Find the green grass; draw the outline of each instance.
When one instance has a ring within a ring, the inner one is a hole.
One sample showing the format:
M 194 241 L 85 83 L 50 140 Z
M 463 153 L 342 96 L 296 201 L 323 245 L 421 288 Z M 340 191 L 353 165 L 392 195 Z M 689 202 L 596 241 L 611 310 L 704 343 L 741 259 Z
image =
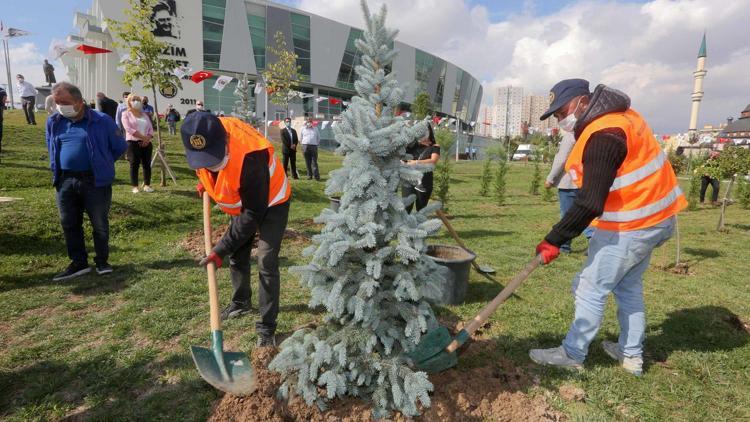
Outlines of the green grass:
M 126 162 L 118 162 L 111 215 L 111 260 L 116 272 L 108 277 L 89 276 L 56 284 L 50 277 L 68 264 L 49 173 L 42 126 L 26 127 L 19 112 L 7 112 L 0 177 L 0 195 L 24 199 L 0 205 L 0 418 L 12 420 L 54 420 L 73 413 L 86 418 L 116 420 L 205 420 L 219 394 L 201 380 L 188 353 L 190 344 L 208 344 L 208 312 L 205 276 L 180 244 L 185 235 L 201 228 L 200 202 L 194 194 L 195 176 L 186 166 L 177 137 L 168 137 L 168 159 L 177 173 L 180 185 L 157 189 L 156 193 L 133 195 L 128 187 Z M 750 418 L 750 336 L 732 323 L 734 318 L 750 321 L 749 264 L 750 212 L 731 205 L 727 212 L 727 233 L 715 232 L 719 211 L 710 207 L 680 215 L 684 259 L 690 263 L 693 275 L 681 276 L 656 268 L 673 262 L 674 240 L 655 252 L 645 285 L 648 319 L 646 373 L 640 380 L 627 375 L 609 360 L 597 345 L 602 338 L 615 339 L 618 330 L 612 301 L 597 340 L 593 343 L 584 374 L 569 374 L 532 365 L 527 356 L 528 348 L 557 346 L 564 335 L 574 313 L 569 282 L 582 263 L 585 242 L 577 238 L 572 253 L 539 270 L 493 315 L 485 335 L 495 347 L 461 361 L 458 369 L 490 364 L 502 355 L 539 378 L 540 382 L 530 394 L 548 394 L 554 405 L 575 419 L 698 420 L 736 420 Z M 437 308 L 442 317 L 464 319 L 474 316 L 531 257 L 534 246 L 557 220 L 557 205 L 528 194 L 532 165 L 510 165 L 506 206 L 497 206 L 493 197 L 478 196 L 482 162 L 455 164 L 450 207 L 454 225 L 480 262 L 497 268 L 496 283 L 473 272 L 465 305 Z M 306 309 L 307 293 L 286 268 L 303 262 L 300 243 L 285 242 L 282 254 L 282 292 L 279 332 L 283 333 L 321 316 Z M 290 227 L 313 235 L 318 229 L 309 221 L 327 205 L 322 183 L 295 180 Z M 255 339 L 253 316 L 224 324 L 228 350 L 251 350 Z M 569 382 L 586 390 L 586 403 L 566 403 L 558 397 L 557 386 Z M 337 166 L 340 158 L 321 152 L 320 162 L 324 175 Z M 223 304 L 231 290 L 226 269 L 218 272 Z M 434 243 L 453 243 L 444 230 Z M 227 220 L 218 213 L 212 217 L 215 225 Z M 87 223 L 88 245 L 92 246 Z

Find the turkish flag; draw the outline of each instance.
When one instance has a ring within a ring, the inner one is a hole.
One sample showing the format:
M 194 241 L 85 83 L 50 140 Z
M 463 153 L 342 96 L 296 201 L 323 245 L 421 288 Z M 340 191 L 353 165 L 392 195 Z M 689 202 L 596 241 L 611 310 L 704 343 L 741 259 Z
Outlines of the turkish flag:
M 96 54 L 109 53 L 112 51 L 110 50 L 100 48 L 93 46 L 82 44 L 75 48 L 82 52 L 86 55 Z
M 339 99 L 333 98 L 329 98 L 328 100 L 330 105 L 336 105 L 341 103 L 342 101 Z
M 209 71 L 202 70 L 192 75 L 190 79 L 195 83 L 199 83 L 213 76 L 213 73 Z
M 434 124 L 439 124 L 441 119 L 439 119 L 441 118 L 436 116 L 432 119 Z

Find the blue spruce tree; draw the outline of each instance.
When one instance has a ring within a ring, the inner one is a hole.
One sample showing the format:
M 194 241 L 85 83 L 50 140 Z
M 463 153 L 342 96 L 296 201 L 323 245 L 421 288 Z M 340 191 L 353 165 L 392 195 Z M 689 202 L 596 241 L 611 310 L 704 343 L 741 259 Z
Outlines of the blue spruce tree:
M 425 373 L 412 370 L 404 354 L 414 349 L 422 334 L 437 325 L 430 303 L 438 299 L 444 283 L 443 270 L 425 255 L 427 237 L 440 229 L 440 221 L 428 218 L 441 204 L 436 203 L 410 215 L 404 206 L 415 198 L 402 199 L 398 191 L 402 183 L 417 184 L 423 172 L 430 167 L 405 166 L 401 161 L 407 144 L 424 135 L 426 128 L 422 122 L 410 128 L 395 112 L 404 95 L 393 74 L 387 70 L 397 53 L 392 47 L 397 31 L 385 29 L 386 8 L 372 16 L 363 0 L 362 5 L 366 23 L 364 37 L 355 43 L 362 54 L 362 64 L 356 67 L 358 79 L 354 85 L 357 93 L 335 130 L 335 137 L 340 145 L 336 152 L 344 156 L 342 167 L 332 172 L 326 188 L 328 195 L 342 193 L 338 212 L 326 208 L 315 221 L 326 224 L 304 253 L 311 258 L 310 264 L 293 269 L 301 275 L 301 283 L 311 289 L 310 307 L 324 306 L 326 310 L 325 323 L 315 329 L 298 330 L 280 345 L 281 350 L 269 367 L 282 374 L 284 381 L 278 392 L 282 398 L 298 393 L 309 405 L 316 404 L 324 410 L 327 400 L 350 395 L 371 401 L 375 418 L 383 418 L 395 409 L 409 416 L 418 415 L 418 405 L 430 406 L 429 392 L 434 388 Z

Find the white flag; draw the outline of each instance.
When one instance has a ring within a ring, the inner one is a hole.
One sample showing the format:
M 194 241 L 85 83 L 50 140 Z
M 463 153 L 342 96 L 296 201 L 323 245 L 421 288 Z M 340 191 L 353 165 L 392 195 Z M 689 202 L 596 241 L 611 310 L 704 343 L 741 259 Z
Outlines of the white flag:
M 174 69 L 172 73 L 180 79 L 192 73 L 193 69 L 192 67 L 182 66 L 178 66 L 178 67 Z
M 260 94 L 263 88 L 264 87 L 260 84 L 262 83 L 256 83 L 255 87 L 254 92 L 256 95 Z
M 0 37 L 7 39 L 24 36 L 30 35 L 30 32 L 23 30 L 15 28 L 7 27 L 0 21 Z
M 320 96 L 315 99 L 315 100 L 318 104 L 319 103 L 323 101 L 328 99 L 328 97 L 324 97 Z
M 321 130 L 324 130 L 330 123 L 330 121 L 323 121 L 321 125 Z
M 476 123 L 477 122 L 473 121 L 471 123 L 470 121 L 470 126 L 473 127 L 474 127 Z
M 214 90 L 215 89 L 218 91 L 222 91 L 225 87 L 227 85 L 234 79 L 233 77 L 224 75 L 220 75 L 213 86 Z
M 350 102 L 348 101 L 342 101 L 342 104 L 345 106 L 349 106 L 350 104 Z

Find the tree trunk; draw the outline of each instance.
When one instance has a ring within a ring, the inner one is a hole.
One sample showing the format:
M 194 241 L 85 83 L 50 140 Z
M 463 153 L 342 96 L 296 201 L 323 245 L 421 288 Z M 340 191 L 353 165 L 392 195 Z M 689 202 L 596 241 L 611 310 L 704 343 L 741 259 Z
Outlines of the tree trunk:
M 154 103 L 154 107 L 156 118 L 156 129 L 158 145 L 158 153 L 162 158 L 164 155 L 164 146 L 163 141 L 161 137 L 160 122 L 158 108 L 158 101 L 156 95 L 156 91 L 155 86 L 152 79 L 151 83 L 152 87 L 152 92 Z M 165 187 L 166 185 L 166 173 L 167 171 L 165 167 L 164 160 L 160 159 L 161 174 L 160 177 L 160 186 Z
M 725 193 L 725 197 L 723 198 L 721 207 L 720 218 L 717 226 L 717 230 L 720 231 L 724 229 L 725 215 L 726 206 L 727 206 L 732 188 L 736 177 L 736 174 L 731 177 L 729 182 L 728 187 Z

